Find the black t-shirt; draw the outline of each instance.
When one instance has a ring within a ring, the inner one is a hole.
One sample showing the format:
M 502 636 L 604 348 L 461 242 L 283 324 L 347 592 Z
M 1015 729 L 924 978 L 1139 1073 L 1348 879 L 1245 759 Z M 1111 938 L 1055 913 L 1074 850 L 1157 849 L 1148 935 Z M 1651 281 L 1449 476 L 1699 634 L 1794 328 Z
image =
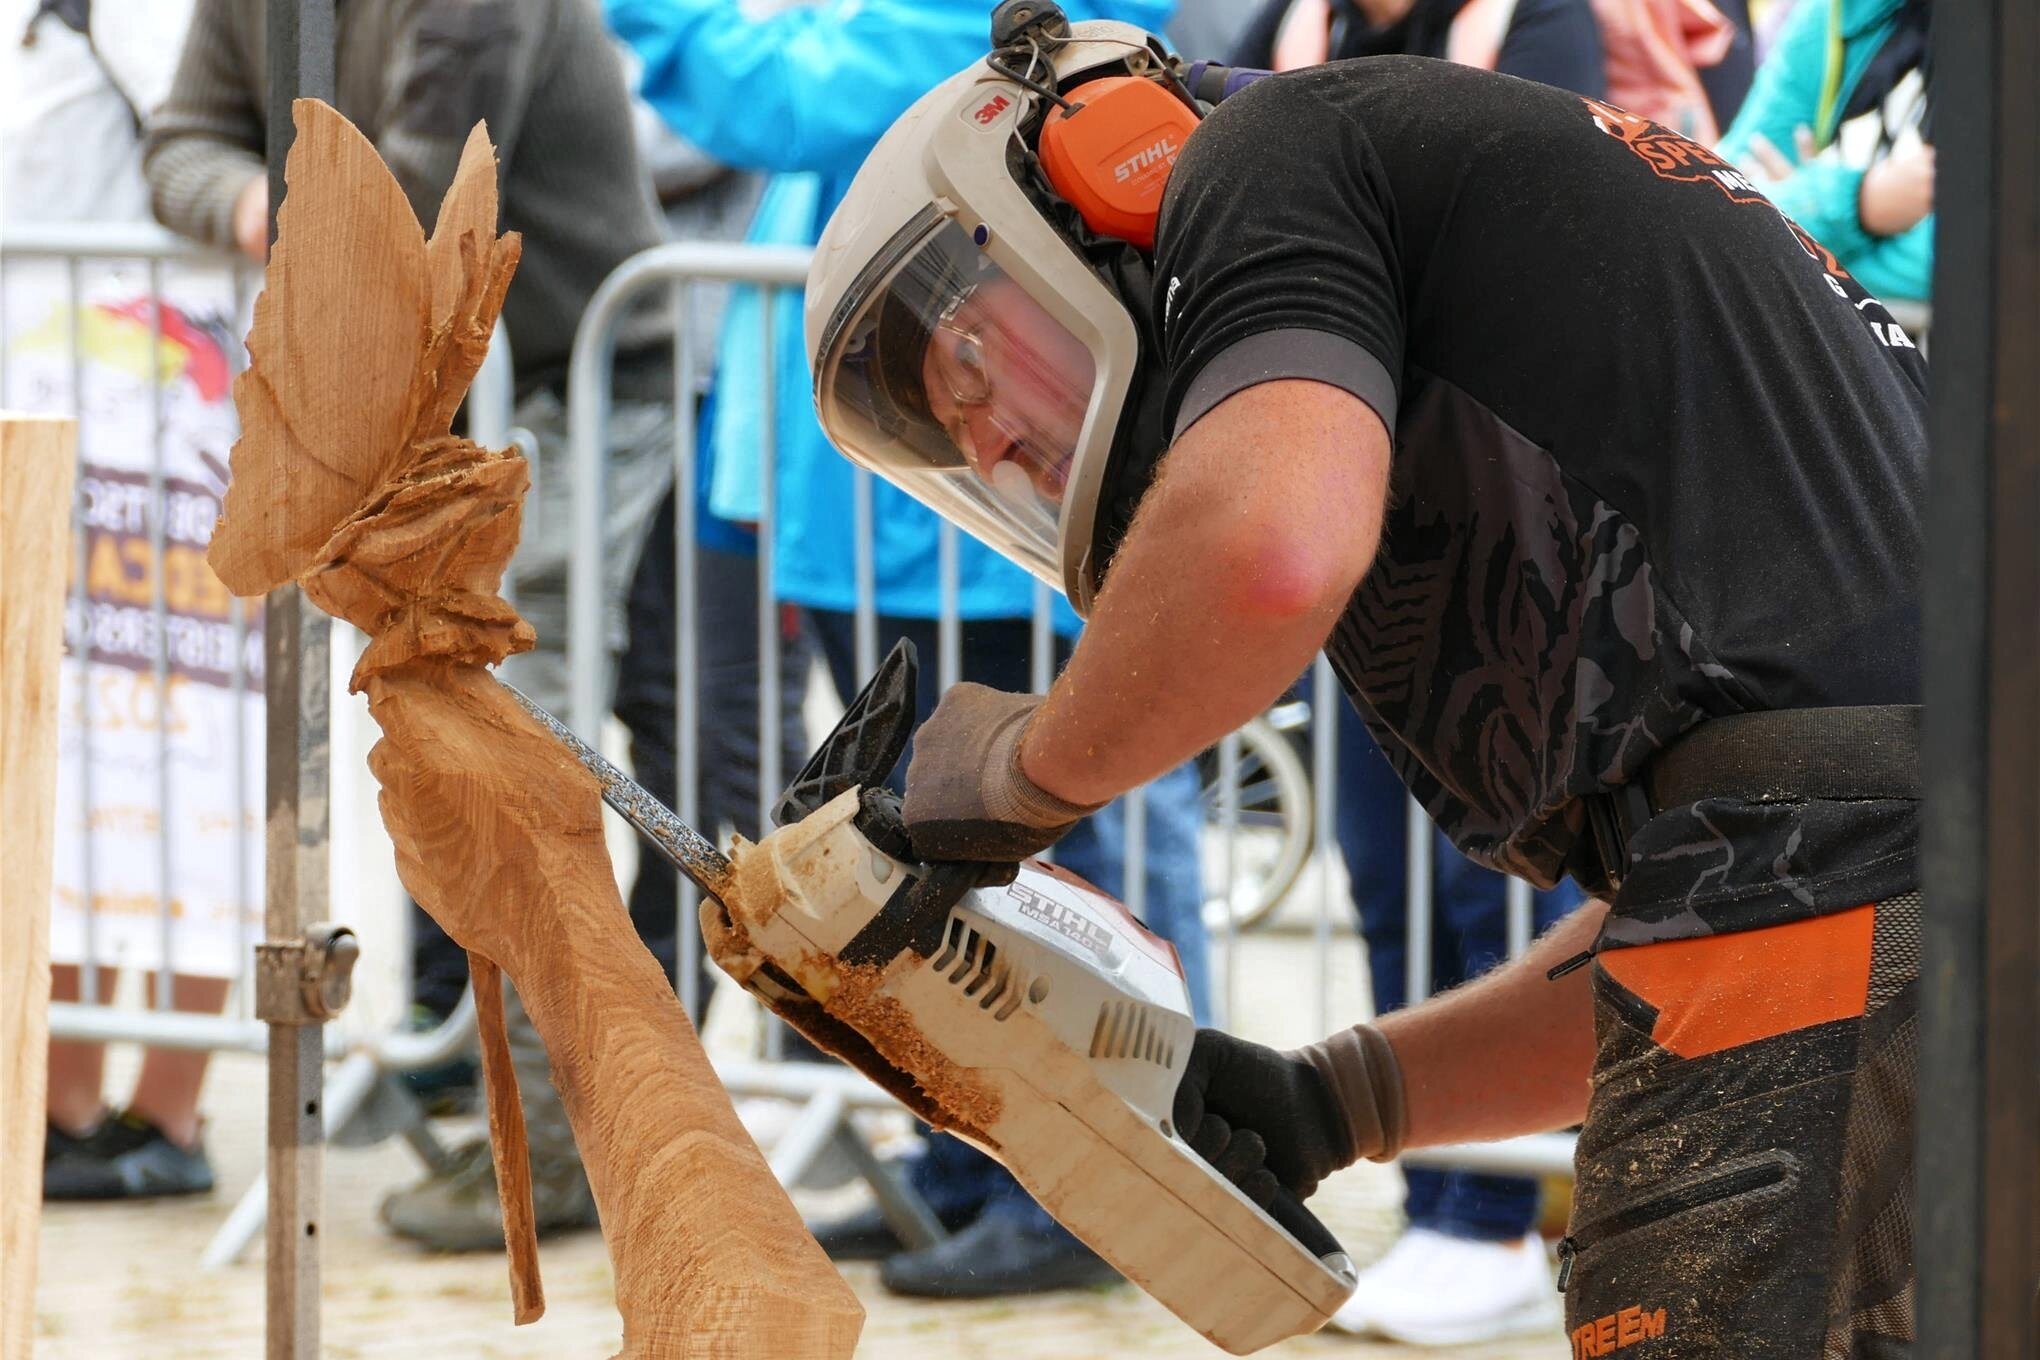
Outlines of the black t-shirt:
M 1909 337 L 1840 265 L 1718 157 L 1659 126 L 1565 92 L 1442 62 L 1382 56 L 1263 79 L 1219 106 L 1188 142 L 1170 183 L 1157 240 L 1155 297 L 1168 365 L 1167 422 L 1176 434 L 1231 393 L 1269 378 L 1308 377 L 1344 387 L 1372 405 L 1395 436 L 1390 507 L 1376 561 L 1326 649 L 1392 762 L 1446 833 L 1474 857 L 1545 884 L 1568 872 L 1604 891 L 1579 798 L 1627 782 L 1656 751 L 1707 717 L 1755 710 L 1917 702 L 1926 370 Z M 1915 888 L 1916 805 L 1894 800 L 1749 804 L 1715 798 L 1656 817 L 1636 836 L 1608 939 L 1615 944 L 1746 927 L 1853 905 Z

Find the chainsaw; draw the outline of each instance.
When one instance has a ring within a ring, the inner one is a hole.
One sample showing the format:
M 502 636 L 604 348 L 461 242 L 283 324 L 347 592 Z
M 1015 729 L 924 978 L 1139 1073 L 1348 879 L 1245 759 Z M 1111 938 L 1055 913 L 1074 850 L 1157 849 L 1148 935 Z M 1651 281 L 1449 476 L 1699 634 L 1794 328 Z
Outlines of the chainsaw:
M 916 663 L 911 643 L 899 643 L 774 808 L 775 830 L 754 845 L 739 836 L 727 857 L 538 707 L 525 703 L 599 779 L 605 800 L 704 892 L 700 921 L 710 955 L 728 975 L 794 1028 L 868 1077 L 929 1124 L 964 1138 L 1004 1164 L 1053 1217 L 1192 1328 L 1236 1355 L 1321 1327 L 1352 1290 L 1355 1268 L 1332 1234 L 1285 1189 L 1266 1212 L 1194 1151 L 1173 1126 L 1173 1103 L 1196 1036 L 1187 987 L 1174 947 L 1148 932 L 1116 901 L 1073 874 L 1042 861 L 1003 865 L 924 863 L 914 857 L 895 794 L 883 785 L 913 731 Z

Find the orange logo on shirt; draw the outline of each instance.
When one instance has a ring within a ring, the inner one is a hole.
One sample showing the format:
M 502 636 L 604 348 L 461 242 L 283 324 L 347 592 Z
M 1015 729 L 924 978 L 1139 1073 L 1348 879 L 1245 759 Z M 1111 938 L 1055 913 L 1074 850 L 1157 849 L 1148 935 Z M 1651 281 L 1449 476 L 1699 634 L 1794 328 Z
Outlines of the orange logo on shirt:
M 1711 184 L 1733 202 L 1775 208 L 1751 180 L 1718 154 L 1656 122 L 1594 99 L 1582 98 L 1597 127 L 1629 148 L 1660 178 L 1678 182 Z M 1796 223 L 1780 215 L 1801 246 L 1824 270 L 1842 279 L 1850 276 L 1837 258 Z
M 1613 1355 L 1617 1351 L 1645 1341 L 1663 1337 L 1666 1325 L 1666 1311 L 1663 1307 L 1647 1312 L 1635 1305 L 1601 1317 L 1574 1329 L 1570 1335 L 1573 1360 L 1586 1360 Z

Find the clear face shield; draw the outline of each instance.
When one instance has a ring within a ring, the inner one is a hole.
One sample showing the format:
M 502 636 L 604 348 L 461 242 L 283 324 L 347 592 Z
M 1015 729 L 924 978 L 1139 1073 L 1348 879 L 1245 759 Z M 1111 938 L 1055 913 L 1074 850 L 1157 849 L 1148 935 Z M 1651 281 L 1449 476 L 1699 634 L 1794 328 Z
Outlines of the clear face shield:
M 873 284 L 847 294 L 817 357 L 817 402 L 825 432 L 847 453 L 1059 589 L 1058 518 L 1094 392 L 1097 365 L 1088 348 L 981 251 L 961 225 L 931 214 L 906 228 L 866 273 Z

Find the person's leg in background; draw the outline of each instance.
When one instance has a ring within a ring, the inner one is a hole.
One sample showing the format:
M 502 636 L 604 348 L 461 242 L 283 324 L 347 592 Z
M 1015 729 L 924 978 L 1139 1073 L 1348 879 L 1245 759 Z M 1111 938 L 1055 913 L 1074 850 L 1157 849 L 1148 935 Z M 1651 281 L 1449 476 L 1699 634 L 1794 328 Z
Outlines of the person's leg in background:
M 714 841 L 726 826 L 750 839 L 760 839 L 760 651 L 758 632 L 758 568 L 754 533 L 709 516 L 697 497 L 694 582 L 698 625 L 693 667 L 697 680 L 696 825 Z M 629 643 L 620 664 L 615 712 L 631 733 L 632 764 L 637 781 L 669 807 L 679 807 L 675 731 L 677 713 L 675 499 L 671 493 L 662 504 L 631 583 Z M 669 975 L 676 975 L 679 875 L 663 858 L 642 853 L 629 897 L 632 920 Z M 813 650 L 792 617 L 782 610 L 779 642 L 781 783 L 788 781 L 806 759 L 809 742 L 801 712 Z M 697 955 L 695 1025 L 700 1026 L 717 972 L 702 950 Z M 708 428 L 707 405 L 696 428 Z
M 1406 1231 L 1385 1256 L 1362 1272 L 1357 1288 L 1334 1320 L 1339 1329 L 1424 1344 L 1448 1344 L 1555 1326 L 1557 1312 L 1541 1244 L 1531 1233 L 1539 1200 L 1536 1181 L 1406 1165 Z M 1408 1003 L 1407 792 L 1357 715 L 1341 704 L 1337 763 L 1337 831 L 1365 944 L 1377 1015 Z M 1506 878 L 1472 864 L 1433 834 L 1429 988 L 1433 993 L 1478 976 L 1506 953 Z M 1539 930 L 1577 903 L 1577 893 L 1543 893 L 1533 897 L 1533 928 Z
M 506 659 L 499 673 L 539 705 L 565 718 L 568 695 L 568 560 L 572 540 L 571 465 L 565 407 L 560 394 L 548 386 L 520 399 L 512 419 L 535 439 L 540 454 L 533 491 L 526 499 L 523 532 L 506 579 L 514 604 L 537 632 L 536 648 Z M 671 389 L 670 358 L 656 355 L 656 361 L 618 360 L 617 389 L 605 435 L 606 516 L 603 528 L 604 665 L 611 668 L 627 643 L 626 596 L 651 524 L 671 485 L 673 414 L 669 403 L 639 398 L 642 393 Z M 545 1049 L 507 977 L 504 982 L 506 1027 L 527 1128 L 535 1215 L 540 1235 L 597 1225 L 597 1215 L 563 1104 L 553 1087 Z M 444 1167 L 384 1198 L 379 1217 L 392 1232 L 437 1251 L 500 1250 L 504 1241 L 490 1149 L 485 1136 L 456 1150 Z
M 1405 1344 L 1458 1345 L 1552 1330 L 1561 1318 L 1542 1239 L 1534 1232 L 1541 1197 L 1536 1179 L 1434 1168 L 1410 1168 L 1409 1229 L 1390 1256 L 1365 1277 L 1350 1306 L 1353 1321 L 1363 1316 L 1369 1330 Z M 1433 835 L 1432 993 L 1481 977 L 1507 956 L 1507 877 L 1468 861 L 1441 836 Z M 1569 885 L 1532 894 L 1532 932 L 1538 933 L 1580 904 L 1581 894 Z
M 213 1171 L 203 1149 L 198 1104 L 210 1055 L 202 1051 L 147 1048 L 126 1107 L 110 1112 L 103 1105 L 104 1045 L 51 1041 L 43 1195 L 52 1200 L 137 1198 L 206 1192 L 213 1187 Z M 216 1014 L 223 1010 L 231 983 L 224 979 L 177 974 L 172 977 L 170 1008 L 187 1013 Z M 59 964 L 52 969 L 52 1000 L 81 1000 L 81 968 Z M 98 996 L 109 997 L 118 980 L 115 969 L 99 969 Z M 155 1005 L 161 976 L 152 972 L 146 981 L 151 1005 Z

